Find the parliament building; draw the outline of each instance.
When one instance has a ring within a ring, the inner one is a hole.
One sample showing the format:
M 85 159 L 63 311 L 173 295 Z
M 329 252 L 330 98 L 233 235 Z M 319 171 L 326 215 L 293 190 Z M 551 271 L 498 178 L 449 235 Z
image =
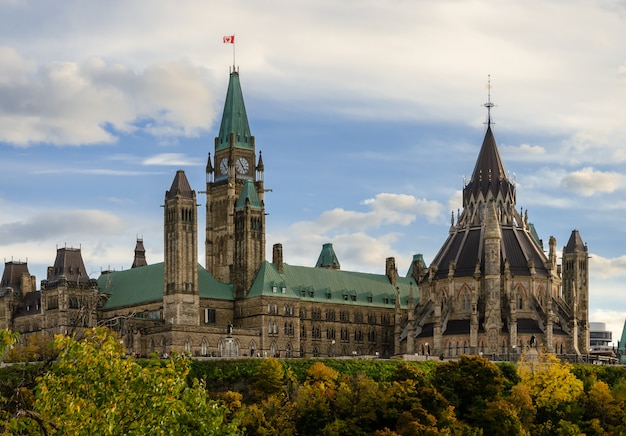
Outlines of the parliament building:
M 273 245 L 271 262 L 266 259 L 265 167 L 250 130 L 238 72 L 232 68 L 220 128 L 206 165 L 204 266 L 199 263 L 198 199 L 183 170 L 178 170 L 164 196 L 163 213 L 164 262 L 148 264 L 142 239 L 137 239 L 131 268 L 121 271 L 103 271 L 98 279 L 89 279 L 79 248 L 58 247 L 56 257 L 39 289 L 25 262 L 6 261 L 0 285 L 0 327 L 29 335 L 79 334 L 85 327 L 108 326 L 119 334 L 130 354 L 141 356 L 182 352 L 198 357 L 278 357 L 433 355 L 451 359 L 462 354 L 478 354 L 500 358 L 513 358 L 526 349 L 539 346 L 558 354 L 580 355 L 587 352 L 589 344 L 587 248 L 576 229 L 563 249 L 562 265 L 557 264 L 556 240 L 550 237 L 548 255 L 527 216 L 516 210 L 515 185 L 507 178 L 489 122 L 472 177 L 463 189 L 463 210 L 452 218 L 448 237 L 430 265 L 417 253 L 406 275 L 398 275 L 394 257 L 386 258 L 383 275 L 342 270 L 331 243 L 323 245 L 315 266 L 293 266 L 286 262 L 281 243 Z

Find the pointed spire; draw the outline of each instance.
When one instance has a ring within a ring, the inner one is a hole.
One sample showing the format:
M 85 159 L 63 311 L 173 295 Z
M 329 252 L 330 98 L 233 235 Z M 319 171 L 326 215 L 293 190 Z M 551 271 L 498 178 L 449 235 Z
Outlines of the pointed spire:
M 486 86 L 488 91 L 488 101 L 483 106 L 487 108 L 487 121 L 486 123 L 488 127 L 492 124 L 491 119 L 491 109 L 495 106 L 491 101 L 491 97 L 490 92 L 491 88 L 490 79 L 490 75 L 488 75 L 488 82 Z
M 208 156 L 206 168 L 206 174 L 212 174 L 214 170 L 212 165 L 211 158 L 211 154 L 209 151 Z
M 565 252 L 569 253 L 573 253 L 576 251 L 586 252 L 587 248 L 582 239 L 578 230 L 573 230 L 571 234 L 567 244 L 565 248 Z
M 257 166 L 257 171 L 262 172 L 264 172 L 264 166 L 262 157 L 262 153 L 263 152 L 259 151 L 259 158 Z
M 470 190 L 476 197 L 480 191 L 485 198 L 488 191 L 491 191 L 495 198 L 501 189 L 515 189 L 509 180 L 500 155 L 491 127 L 488 126 L 470 181 L 464 190 Z
M 179 195 L 185 198 L 194 198 L 194 192 L 191 188 L 184 171 L 182 170 L 178 170 L 173 181 L 169 191 L 166 192 L 166 199 L 172 199 Z
M 472 198 L 476 201 L 478 194 L 482 192 L 484 199 L 489 191 L 496 199 L 499 192 L 504 198 L 510 196 L 514 203 L 515 200 L 515 185 L 509 181 L 508 176 L 503 164 L 493 133 L 491 126 L 491 108 L 495 106 L 491 103 L 490 92 L 491 87 L 490 82 L 487 86 L 489 90 L 488 97 L 488 102 L 483 105 L 488 109 L 487 128 L 483 142 L 471 177 L 469 181 L 465 186 L 463 192 L 463 206 L 466 207 Z
M 147 266 L 147 262 L 145 254 L 145 249 L 143 243 L 143 238 L 137 238 L 136 245 L 134 252 L 135 253 L 133 263 L 131 267 L 132 268 Z
M 240 84 L 239 73 L 233 70 L 230 74 L 229 83 L 218 137 L 216 139 L 216 151 L 228 148 L 232 144 L 235 148 L 254 149 L 254 140 L 251 135 L 242 92 Z

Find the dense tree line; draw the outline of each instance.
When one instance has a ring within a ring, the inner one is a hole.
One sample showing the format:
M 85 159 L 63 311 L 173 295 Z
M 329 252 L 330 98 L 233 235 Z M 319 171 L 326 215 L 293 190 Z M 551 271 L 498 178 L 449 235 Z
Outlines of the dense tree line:
M 507 363 L 497 364 L 477 356 L 461 356 L 458 360 L 442 362 L 409 362 L 397 360 L 336 359 L 247 359 L 194 361 L 183 356 L 140 361 L 126 357 L 118 339 L 105 329 L 89 330 L 82 340 L 62 336 L 36 353 L 44 363 L 6 367 L 0 374 L 0 428 L 7 434 L 164 434 L 341 435 L 614 435 L 626 434 L 626 369 L 615 366 L 569 365 L 550 354 L 527 356 L 518 364 Z M 7 357 L 33 357 L 36 347 L 27 350 L 14 347 Z M 15 337 L 5 331 L 0 338 L 0 353 L 14 342 Z

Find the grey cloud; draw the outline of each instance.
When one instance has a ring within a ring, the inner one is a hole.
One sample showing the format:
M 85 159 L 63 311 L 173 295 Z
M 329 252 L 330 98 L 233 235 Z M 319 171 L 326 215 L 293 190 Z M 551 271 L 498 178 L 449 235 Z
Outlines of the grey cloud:
M 123 221 L 119 218 L 109 213 L 96 210 L 75 210 L 73 211 L 51 211 L 33 216 L 26 221 L 17 221 L 0 224 L 0 240 L 3 245 L 33 241 L 59 241 L 59 238 L 66 238 L 79 239 L 87 235 L 92 235 L 96 229 L 99 234 L 114 234 L 124 228 Z

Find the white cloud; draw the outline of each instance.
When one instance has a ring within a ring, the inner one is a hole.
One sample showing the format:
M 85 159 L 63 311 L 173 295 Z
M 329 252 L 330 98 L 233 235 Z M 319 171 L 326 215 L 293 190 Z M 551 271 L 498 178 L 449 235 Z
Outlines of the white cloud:
M 0 118 L 0 141 L 22 146 L 38 143 L 61 145 L 76 145 L 110 143 L 117 141 L 117 132 L 126 134 L 141 130 L 155 136 L 196 136 L 200 131 L 209 127 L 215 115 L 205 69 L 184 62 L 162 62 L 149 65 L 139 75 L 123 65 L 109 65 L 103 59 L 92 57 L 82 63 L 56 61 L 36 67 L 34 62 L 24 60 L 15 50 L 5 47 L 0 52 Z
M 163 153 L 146 158 L 142 161 L 142 165 L 153 166 L 199 166 L 204 164 L 199 161 L 199 158 L 191 158 L 184 154 L 180 153 Z
M 611 193 L 618 189 L 624 181 L 624 176 L 618 173 L 610 172 L 595 171 L 592 167 L 586 167 L 581 170 L 573 172 L 565 176 L 561 181 L 561 187 L 584 196 L 590 196 L 597 193 Z
M 395 225 L 406 226 L 412 223 L 418 215 L 424 216 L 430 221 L 435 220 L 442 213 L 442 207 L 440 203 L 423 199 L 418 199 L 411 195 L 382 193 L 361 203 L 369 207 L 371 211 L 363 212 L 346 210 L 339 208 L 324 212 L 315 220 L 314 225 L 318 232 L 325 233 L 333 233 L 349 231 L 362 231 L 377 228 L 386 225 Z
M 507 159 L 513 162 L 528 161 L 544 161 L 547 159 L 545 147 L 527 144 L 522 144 L 518 146 L 506 145 L 499 145 L 499 147 L 504 154 L 506 154 Z
M 283 231 L 274 231 L 267 239 L 281 242 L 285 250 L 285 258 L 288 263 L 313 266 L 324 243 L 332 242 L 343 269 L 353 269 L 379 273 L 384 270 L 384 262 L 387 257 L 395 257 L 397 266 L 408 268 L 411 258 L 400 253 L 393 247 L 401 240 L 406 239 L 406 235 L 401 232 L 401 228 L 410 231 L 409 226 L 420 216 L 430 222 L 441 218 L 443 207 L 437 202 L 400 194 L 381 193 L 361 203 L 371 210 L 364 212 L 336 209 L 321 213 L 319 217 L 312 221 L 302 221 L 294 223 Z M 388 231 L 388 226 L 394 229 Z
M 593 273 L 594 276 L 600 279 L 606 279 L 620 277 L 626 277 L 626 255 L 615 258 L 606 258 L 597 254 L 590 254 L 590 269 Z

